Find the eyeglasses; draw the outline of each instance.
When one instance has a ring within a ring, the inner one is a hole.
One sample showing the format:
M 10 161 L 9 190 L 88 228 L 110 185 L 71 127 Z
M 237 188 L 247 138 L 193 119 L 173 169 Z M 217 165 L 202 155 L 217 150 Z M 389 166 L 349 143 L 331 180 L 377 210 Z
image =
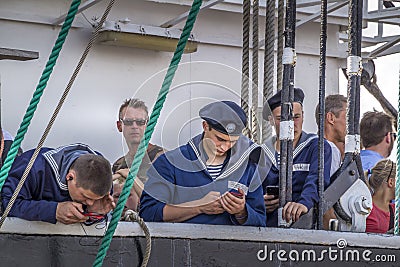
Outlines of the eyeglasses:
M 397 133 L 393 132 L 390 133 L 390 134 L 393 138 L 395 141 L 397 137 Z
M 121 122 L 126 126 L 132 126 L 134 122 L 138 126 L 144 126 L 147 122 L 147 120 L 143 119 L 120 119 Z

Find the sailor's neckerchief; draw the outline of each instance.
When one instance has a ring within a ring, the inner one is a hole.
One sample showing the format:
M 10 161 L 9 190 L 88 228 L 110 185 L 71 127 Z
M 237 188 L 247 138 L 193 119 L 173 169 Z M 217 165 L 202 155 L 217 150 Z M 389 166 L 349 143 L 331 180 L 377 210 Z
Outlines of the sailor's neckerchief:
M 233 147 L 227 151 L 227 154 L 223 164 L 223 168 L 221 174 L 214 180 L 224 179 L 243 166 L 246 168 L 251 152 L 259 146 L 246 137 L 241 134 Z M 195 153 L 200 170 L 207 171 L 206 163 L 208 159 L 208 156 L 203 147 L 202 142 L 204 137 L 204 133 L 203 133 L 191 139 L 188 143 Z
M 84 144 L 77 143 L 75 144 L 67 145 L 56 148 L 43 153 L 43 156 L 47 162 L 50 166 L 52 170 L 57 183 L 61 190 L 67 191 L 68 189 L 66 178 L 66 176 L 73 162 L 80 156 L 86 154 L 91 154 L 100 155 L 88 146 Z
M 261 146 L 263 150 L 266 155 L 277 168 L 278 168 L 278 166 L 275 155 L 277 152 L 275 148 L 275 143 L 277 140 L 277 136 L 273 136 L 270 138 L 263 144 Z M 295 159 L 298 154 L 314 139 L 319 137 L 315 134 L 307 133 L 303 131 L 302 132 L 300 138 L 294 150 L 293 151 L 293 159 Z

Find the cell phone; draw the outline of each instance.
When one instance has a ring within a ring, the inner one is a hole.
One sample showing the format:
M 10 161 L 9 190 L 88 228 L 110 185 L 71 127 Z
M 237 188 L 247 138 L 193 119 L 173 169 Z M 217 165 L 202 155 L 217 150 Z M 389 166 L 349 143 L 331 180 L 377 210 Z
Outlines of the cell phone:
M 279 186 L 273 186 L 269 185 L 271 186 L 266 186 L 266 191 L 267 195 L 273 195 L 277 197 L 275 198 L 279 197 Z
M 243 194 L 239 193 L 240 192 L 230 191 L 231 194 L 238 198 L 243 198 Z
M 102 214 L 97 213 L 93 212 L 84 212 L 81 214 L 87 217 L 91 217 L 89 218 L 99 220 L 101 219 L 105 216 Z

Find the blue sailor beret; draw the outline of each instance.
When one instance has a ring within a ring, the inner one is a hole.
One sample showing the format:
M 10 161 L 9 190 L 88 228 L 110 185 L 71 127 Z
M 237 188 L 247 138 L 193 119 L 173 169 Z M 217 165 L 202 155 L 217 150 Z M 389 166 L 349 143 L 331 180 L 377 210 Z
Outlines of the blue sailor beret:
M 228 135 L 232 135 L 236 136 L 241 134 L 243 130 L 247 123 L 247 119 L 245 113 L 241 107 L 235 103 L 231 101 L 219 101 L 208 104 L 199 110 L 199 116 L 203 119 L 214 129 L 220 132 Z
M 268 119 L 268 115 L 276 108 L 280 106 L 281 106 L 281 98 L 282 90 L 279 90 L 277 93 L 270 98 L 268 100 L 264 105 L 263 110 L 263 117 L 264 119 Z M 303 105 L 304 95 L 304 91 L 300 88 L 294 88 L 294 102 L 297 102 Z

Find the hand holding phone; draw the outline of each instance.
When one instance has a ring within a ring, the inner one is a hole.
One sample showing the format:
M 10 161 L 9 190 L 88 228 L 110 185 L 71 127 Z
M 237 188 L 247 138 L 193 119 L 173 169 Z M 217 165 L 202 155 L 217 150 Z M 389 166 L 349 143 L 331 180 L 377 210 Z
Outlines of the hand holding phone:
M 242 199 L 243 198 L 243 194 L 239 192 L 234 191 L 230 191 L 231 194 L 238 198 Z
M 95 220 L 99 220 L 103 218 L 104 216 L 105 215 L 93 212 L 82 212 L 82 216 L 83 215 L 90 218 Z
M 279 197 L 279 186 L 273 186 L 269 185 L 271 186 L 266 186 L 266 194 L 269 195 L 274 195 L 275 197 L 275 199 Z

